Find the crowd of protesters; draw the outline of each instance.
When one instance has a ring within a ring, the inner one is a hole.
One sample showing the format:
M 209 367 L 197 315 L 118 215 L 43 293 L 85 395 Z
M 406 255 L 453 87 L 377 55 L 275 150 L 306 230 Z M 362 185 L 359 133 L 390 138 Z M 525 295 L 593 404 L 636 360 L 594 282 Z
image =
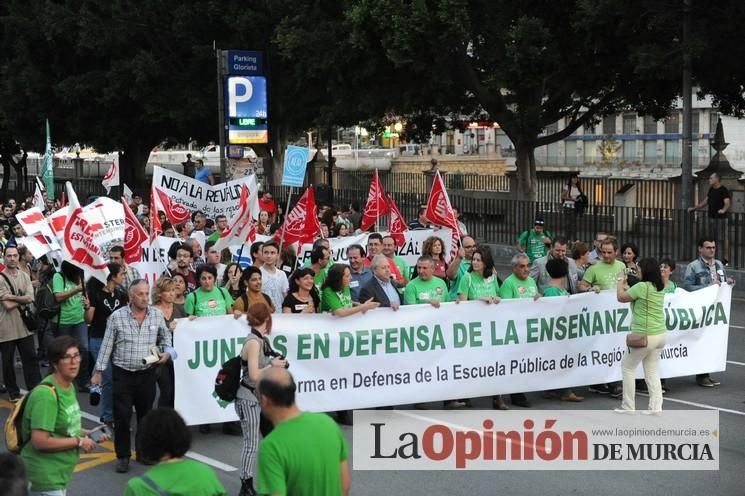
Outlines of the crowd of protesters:
M 82 270 L 64 260 L 56 271 L 50 260 L 33 258 L 21 243 L 25 233 L 13 217 L 30 203 L 30 198 L 18 207 L 13 200 L 3 204 L 0 217 L 0 346 L 4 388 L 13 403 L 22 397 L 15 376 L 15 350 L 20 355 L 26 387 L 32 391 L 24 432 L 30 441 L 21 454 L 34 492 L 65 490 L 79 451 L 92 449 L 93 443 L 80 428 L 80 414 L 75 392 L 100 391 L 100 422 L 110 428 L 117 457 L 116 472 L 127 473 L 131 454 L 131 414 L 136 413 L 135 447 L 138 461 L 155 465 L 146 477 L 127 485 L 131 495 L 144 485 L 168 491 L 193 479 L 202 469 L 182 459 L 190 444 L 190 433 L 174 411 L 173 337 L 179 318 L 197 319 L 221 314 L 247 318 L 247 339 L 242 349 L 243 377 L 235 407 L 240 422 L 223 424 L 222 433 L 243 436 L 241 463 L 242 494 L 288 491 L 288 485 L 305 483 L 333 489 L 330 495 L 349 490 L 347 447 L 340 430 L 322 418 L 299 412 L 294 404 L 295 383 L 285 370 L 285 359 L 274 355 L 268 343 L 274 313 L 328 313 L 343 317 L 384 307 L 396 310 L 402 305 L 425 304 L 440 310 L 442 302 L 476 300 L 493 306 L 504 299 L 560 297 L 581 292 L 615 290 L 620 302 L 632 302 L 632 332 L 648 336 L 645 347 L 630 349 L 623 360 L 623 383 L 588 385 L 590 392 L 622 399 L 621 411 L 635 411 L 634 390 L 643 387 L 650 392 L 649 411 L 660 412 L 664 389 L 657 370 L 659 351 L 665 342 L 662 302 L 666 293 L 728 282 L 724 264 L 716 259 L 716 239 L 707 236 L 698 241 L 699 257 L 687 266 L 683 280 L 674 283 L 675 261 L 646 258 L 633 243 L 620 244 L 611 233 L 598 232 L 591 244 L 551 234 L 542 218 L 536 218 L 532 227 L 519 235 L 510 273 L 498 273 L 491 249 L 469 234 L 459 219 L 462 235 L 456 255 L 451 260 L 443 239 L 435 235 L 424 240 L 418 260 L 411 268 L 396 252 L 396 241 L 390 236 L 370 232 L 365 246 L 353 244 L 346 249 L 348 264 L 332 263 L 328 238 L 358 234 L 362 214 L 356 203 L 340 210 L 326 204 L 317 209 L 322 232 L 304 264 L 299 264 L 293 246 L 281 246 L 274 241 L 255 242 L 240 260 L 229 250 L 218 251 L 213 247 L 229 223 L 225 215 L 210 219 L 196 211 L 189 221 L 173 226 L 158 212 L 165 236 L 180 238 L 169 248 L 167 269 L 151 284 L 126 262 L 122 246 L 110 248 L 107 282 L 84 278 Z M 282 464 L 304 464 L 303 459 L 288 459 L 288 450 L 314 440 L 313 428 L 328 433 L 324 454 L 337 463 L 335 480 L 282 481 Z M 57 314 L 31 327 L 23 317 L 34 301 L 34 292 L 47 284 L 59 306 Z M 267 191 L 259 199 L 258 234 L 275 234 L 283 220 L 282 210 Z M 579 209 L 583 200 L 579 183 L 573 180 L 562 195 L 564 209 Z M 147 231 L 151 225 L 149 207 L 136 195 L 129 205 Z M 543 392 L 544 397 L 573 402 L 584 400 L 575 388 Z M 411 230 L 432 228 L 422 207 L 408 226 Z M 53 481 L 42 474 L 52 459 L 65 466 Z M 512 393 L 511 405 L 530 408 L 528 394 Z M 200 478 L 213 494 L 224 494 L 217 479 Z M 445 401 L 445 408 L 471 407 L 471 398 Z M 706 373 L 695 378 L 700 386 L 712 387 L 720 384 Z M 494 409 L 510 408 L 499 394 L 491 399 Z M 644 364 L 645 381 L 632 380 L 638 364 Z M 350 423 L 350 412 L 336 412 L 338 422 Z M 47 215 L 60 205 L 47 200 Z M 50 375 L 42 381 L 41 369 L 49 366 Z M 211 427 L 203 424 L 198 431 L 207 435 Z

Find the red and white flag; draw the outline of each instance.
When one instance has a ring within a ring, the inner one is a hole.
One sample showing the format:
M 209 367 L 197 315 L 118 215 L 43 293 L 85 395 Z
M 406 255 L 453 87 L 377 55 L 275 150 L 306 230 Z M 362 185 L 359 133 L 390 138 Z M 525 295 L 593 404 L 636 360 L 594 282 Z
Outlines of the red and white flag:
M 128 204 L 126 198 L 122 195 L 122 206 L 124 210 L 125 224 L 124 246 L 125 260 L 128 264 L 140 262 L 142 255 L 142 246 L 148 239 L 147 233 Z
M 118 152 L 117 152 L 108 171 L 106 173 L 102 180 L 102 184 L 106 190 L 107 194 L 108 195 L 112 186 L 118 186 L 120 183 L 119 160 L 119 156 Z
M 459 249 L 460 231 L 456 216 L 453 210 L 439 171 L 437 171 L 434 178 L 432 187 L 426 208 L 425 216 L 431 223 L 441 226 L 450 228 L 452 232 L 451 237 L 452 241 L 451 246 L 450 259 L 452 260 L 457 254 Z
M 105 283 L 109 272 L 107 265 L 106 255 L 96 241 L 95 236 L 99 231 L 104 231 L 107 220 L 103 214 L 103 210 L 93 205 L 86 212 L 80 204 L 71 183 L 67 181 L 66 185 L 67 199 L 69 203 L 67 209 L 68 216 L 61 242 L 65 259 L 84 270 L 94 277 Z
M 292 244 L 296 242 L 305 243 L 313 243 L 316 237 L 321 235 L 321 231 L 314 194 L 313 186 L 310 185 L 295 206 L 286 217 L 282 225 L 279 229 L 275 237 L 282 245 Z
M 386 197 L 379 179 L 378 171 L 376 168 L 371 182 L 367 203 L 364 208 L 364 212 L 360 226 L 361 231 L 365 231 L 374 225 L 378 224 L 379 218 L 389 213 L 390 209 Z
M 389 233 L 399 247 L 403 246 L 405 239 L 404 233 L 408 231 L 408 226 L 405 221 L 392 197 L 389 197 L 390 215 L 390 220 Z
M 224 229 L 214 247 L 218 252 L 234 244 L 241 244 L 247 242 L 253 242 L 256 237 L 256 225 L 252 218 L 249 198 L 250 194 L 246 185 L 242 186 L 238 209 L 230 221 L 228 226 Z
M 156 193 L 153 188 L 151 188 L 150 201 L 150 243 L 152 244 L 157 237 L 163 233 L 163 229 L 158 212 L 156 201 Z
M 156 194 L 156 203 L 165 214 L 171 225 L 175 227 L 177 225 L 191 219 L 191 214 L 188 209 L 171 199 L 168 194 L 153 185 L 153 190 Z
M 19 245 L 25 245 L 31 252 L 35 258 L 39 258 L 52 251 L 60 250 L 61 248 L 50 227 L 47 219 L 39 208 L 33 207 L 15 215 L 16 219 L 23 228 L 27 236 L 17 240 Z

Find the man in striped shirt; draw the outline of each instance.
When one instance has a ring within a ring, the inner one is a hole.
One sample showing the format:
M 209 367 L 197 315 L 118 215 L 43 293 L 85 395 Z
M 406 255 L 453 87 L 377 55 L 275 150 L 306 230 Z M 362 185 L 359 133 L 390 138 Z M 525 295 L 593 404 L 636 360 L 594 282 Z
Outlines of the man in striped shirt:
M 91 382 L 92 385 L 101 385 L 101 374 L 106 368 L 111 357 L 113 364 L 114 441 L 117 458 L 116 472 L 122 473 L 127 472 L 131 451 L 130 426 L 132 407 L 135 407 L 138 423 L 152 408 L 156 391 L 156 367 L 165 364 L 170 358 L 169 350 L 172 345 L 172 338 L 161 311 L 149 304 L 149 285 L 144 279 L 134 280 L 129 289 L 129 305 L 113 312 L 109 318 Z M 155 363 L 143 363 L 145 358 L 151 355 L 152 346 L 167 347 Z

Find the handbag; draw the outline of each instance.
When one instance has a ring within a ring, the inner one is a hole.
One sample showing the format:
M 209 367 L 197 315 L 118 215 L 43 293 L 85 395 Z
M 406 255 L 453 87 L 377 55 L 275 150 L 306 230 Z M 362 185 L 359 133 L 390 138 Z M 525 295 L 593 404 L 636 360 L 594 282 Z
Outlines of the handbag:
M 627 333 L 626 342 L 628 348 L 646 348 L 648 343 L 647 334 L 637 333 L 632 332 L 628 334 Z M 649 305 L 649 301 L 648 297 L 649 293 L 649 286 L 647 286 L 647 298 L 645 302 L 647 306 L 646 322 L 645 327 L 648 326 Z
M 16 308 L 19 312 L 23 322 L 26 328 L 31 332 L 36 331 L 38 326 L 36 319 L 30 309 L 28 305 L 23 305 L 19 304 Z M 0 276 L 4 278 L 9 287 L 11 292 L 14 296 L 18 296 L 10 280 L 4 273 L 0 272 Z

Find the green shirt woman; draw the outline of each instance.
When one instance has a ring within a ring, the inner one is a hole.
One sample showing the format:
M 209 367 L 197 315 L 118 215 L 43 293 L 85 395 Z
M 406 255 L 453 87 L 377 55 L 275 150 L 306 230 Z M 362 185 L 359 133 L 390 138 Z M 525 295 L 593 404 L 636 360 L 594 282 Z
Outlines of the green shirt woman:
M 352 300 L 350 289 L 350 285 L 352 280 L 352 275 L 349 266 L 344 264 L 335 264 L 328 270 L 328 275 L 322 286 L 320 308 L 321 312 L 328 312 L 336 316 L 345 316 L 352 315 L 356 313 L 364 313 L 370 309 L 377 308 L 379 304 L 370 299 L 365 302 L 355 305 Z

